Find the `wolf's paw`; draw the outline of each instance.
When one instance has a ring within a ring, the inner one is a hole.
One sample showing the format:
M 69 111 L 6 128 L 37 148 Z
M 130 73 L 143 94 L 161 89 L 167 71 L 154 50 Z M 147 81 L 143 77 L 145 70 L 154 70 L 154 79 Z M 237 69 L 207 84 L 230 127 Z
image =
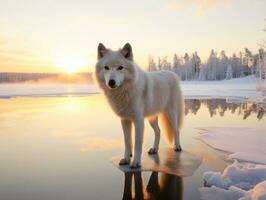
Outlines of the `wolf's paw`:
M 180 145 L 179 145 L 173 149 L 178 152 L 182 151 L 182 149 Z
M 155 148 L 150 148 L 148 152 L 148 154 L 152 155 L 153 154 L 157 154 L 158 150 Z
M 129 159 L 123 158 L 122 158 L 119 163 L 119 165 L 129 165 L 130 161 Z
M 130 165 L 131 170 L 132 169 L 135 169 L 140 168 L 141 164 L 140 166 L 140 162 L 136 161 L 133 161 Z

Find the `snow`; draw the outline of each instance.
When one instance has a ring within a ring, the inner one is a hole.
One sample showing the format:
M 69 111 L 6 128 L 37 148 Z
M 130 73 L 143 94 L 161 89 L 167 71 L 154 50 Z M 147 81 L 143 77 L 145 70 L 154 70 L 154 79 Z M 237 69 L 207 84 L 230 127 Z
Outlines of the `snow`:
M 206 185 L 212 187 L 203 187 L 199 189 L 202 200 L 212 199 L 221 200 L 226 199 L 237 200 L 235 199 L 248 200 L 266 200 L 266 165 L 252 165 L 240 166 L 236 161 L 234 163 L 230 165 L 225 169 L 223 173 L 217 172 L 205 172 L 203 177 Z
M 247 128 L 215 127 L 210 127 L 206 128 L 200 128 L 201 132 L 200 139 L 214 148 L 222 151 L 229 152 L 229 159 L 236 159 L 242 161 L 266 164 L 266 147 L 265 149 L 266 143 L 266 130 L 257 128 Z
M 262 92 L 256 90 L 256 85 L 258 84 L 258 80 L 252 76 L 247 77 L 228 80 L 216 81 L 182 81 L 181 85 L 185 98 L 227 98 L 228 100 L 247 101 L 257 101 L 261 100 Z M 35 97 L 58 96 L 85 96 L 101 92 L 96 85 L 84 84 L 56 84 L 52 83 L 48 84 L 43 83 L 37 84 L 32 84 L 0 84 L 0 98 L 4 98 L 21 97 L 25 96 L 28 97 Z
M 252 100 L 257 99 L 261 97 L 261 91 L 257 91 L 256 88 L 257 83 L 258 85 L 258 79 L 252 76 L 247 76 L 249 77 L 238 78 L 229 80 L 213 81 L 185 81 L 181 82 L 181 84 L 183 91 L 185 97 L 194 98 L 231 98 L 235 99 L 236 98 L 244 100 Z
M 209 127 L 207 128 L 200 128 L 201 132 L 200 139 L 214 148 L 229 153 L 228 158 L 236 161 L 232 164 L 227 166 L 223 173 L 209 171 L 204 173 L 203 177 L 206 186 L 212 186 L 210 187 L 204 187 L 199 189 L 201 194 L 201 199 L 229 199 L 236 200 L 234 199 L 249 200 L 266 200 L 266 148 L 265 150 L 266 142 L 266 130 L 257 128 L 248 128 L 214 127 Z M 242 165 L 238 163 L 237 160 L 242 161 Z M 255 163 L 261 163 L 259 164 L 253 164 Z

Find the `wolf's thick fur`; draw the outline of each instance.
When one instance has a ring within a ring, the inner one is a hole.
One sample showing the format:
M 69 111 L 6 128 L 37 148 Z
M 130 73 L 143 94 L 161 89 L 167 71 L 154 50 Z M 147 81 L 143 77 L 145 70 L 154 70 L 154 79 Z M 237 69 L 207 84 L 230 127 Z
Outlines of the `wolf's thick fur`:
M 120 162 L 121 165 L 125 164 L 129 164 L 132 153 L 132 136 L 131 131 L 133 122 L 135 129 L 135 136 L 134 155 L 133 160 L 130 165 L 132 167 L 140 167 L 143 140 L 144 118 L 148 118 L 149 121 L 155 133 L 155 138 L 153 146 L 149 151 L 150 154 L 157 153 L 159 148 L 160 132 L 158 121 L 158 115 L 161 118 L 164 125 L 166 136 L 169 142 L 175 144 L 175 150 L 180 151 L 181 149 L 179 138 L 180 129 L 182 124 L 184 111 L 183 100 L 178 78 L 176 74 L 169 71 L 151 72 L 145 72 L 137 66 L 133 60 L 133 55 L 131 46 L 127 43 L 123 48 L 117 51 L 113 51 L 105 48 L 103 44 L 100 43 L 98 47 L 98 61 L 96 65 L 96 78 L 100 87 L 102 88 L 114 112 L 121 118 L 121 122 L 124 134 L 125 150 L 124 158 Z

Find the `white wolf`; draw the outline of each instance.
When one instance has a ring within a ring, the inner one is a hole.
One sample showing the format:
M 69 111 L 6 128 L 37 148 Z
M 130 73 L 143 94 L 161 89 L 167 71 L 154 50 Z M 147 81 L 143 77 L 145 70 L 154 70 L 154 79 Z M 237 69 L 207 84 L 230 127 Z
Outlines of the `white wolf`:
M 158 115 L 162 119 L 165 126 L 165 131 L 167 138 L 170 143 L 174 142 L 174 150 L 181 151 L 179 135 L 180 128 L 183 120 L 183 115 L 184 111 L 183 106 L 183 99 L 177 75 L 169 71 L 151 72 L 145 72 L 138 67 L 133 60 L 133 54 L 131 46 L 129 43 L 125 44 L 123 48 L 116 51 L 106 48 L 101 42 L 98 46 L 98 61 L 96 65 L 96 78 L 99 85 L 103 90 L 114 112 L 121 118 L 121 122 L 124 134 L 125 151 L 124 156 L 120 161 L 119 165 L 126 165 L 130 164 L 131 168 L 135 168 L 140 167 L 142 149 L 144 125 L 144 118 L 147 118 L 155 133 L 155 138 L 153 146 L 148 152 L 150 154 L 156 154 L 159 148 L 160 132 L 158 121 Z M 130 163 L 130 158 L 132 155 L 132 124 L 134 124 L 135 136 L 134 154 L 132 162 Z

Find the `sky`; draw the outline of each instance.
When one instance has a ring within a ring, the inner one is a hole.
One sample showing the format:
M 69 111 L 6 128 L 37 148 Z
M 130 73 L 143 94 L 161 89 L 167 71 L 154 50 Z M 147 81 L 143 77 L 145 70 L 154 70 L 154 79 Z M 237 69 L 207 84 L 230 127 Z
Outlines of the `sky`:
M 266 39 L 266 34 L 263 30 L 266 23 L 266 0 L 144 0 L 94 0 L 0 0 L 0 72 L 72 72 L 76 71 L 89 72 L 94 71 L 94 67 L 97 60 L 97 46 L 100 41 L 107 47 L 114 49 L 120 48 L 127 42 L 131 43 L 135 60 L 144 70 L 147 66 L 148 56 L 161 57 L 166 56 L 171 60 L 174 53 L 181 55 L 197 51 L 202 59 L 206 60 L 212 48 L 218 51 L 225 50 L 228 56 L 235 52 L 239 52 L 246 47 L 255 53 L 259 48 L 259 43 Z

